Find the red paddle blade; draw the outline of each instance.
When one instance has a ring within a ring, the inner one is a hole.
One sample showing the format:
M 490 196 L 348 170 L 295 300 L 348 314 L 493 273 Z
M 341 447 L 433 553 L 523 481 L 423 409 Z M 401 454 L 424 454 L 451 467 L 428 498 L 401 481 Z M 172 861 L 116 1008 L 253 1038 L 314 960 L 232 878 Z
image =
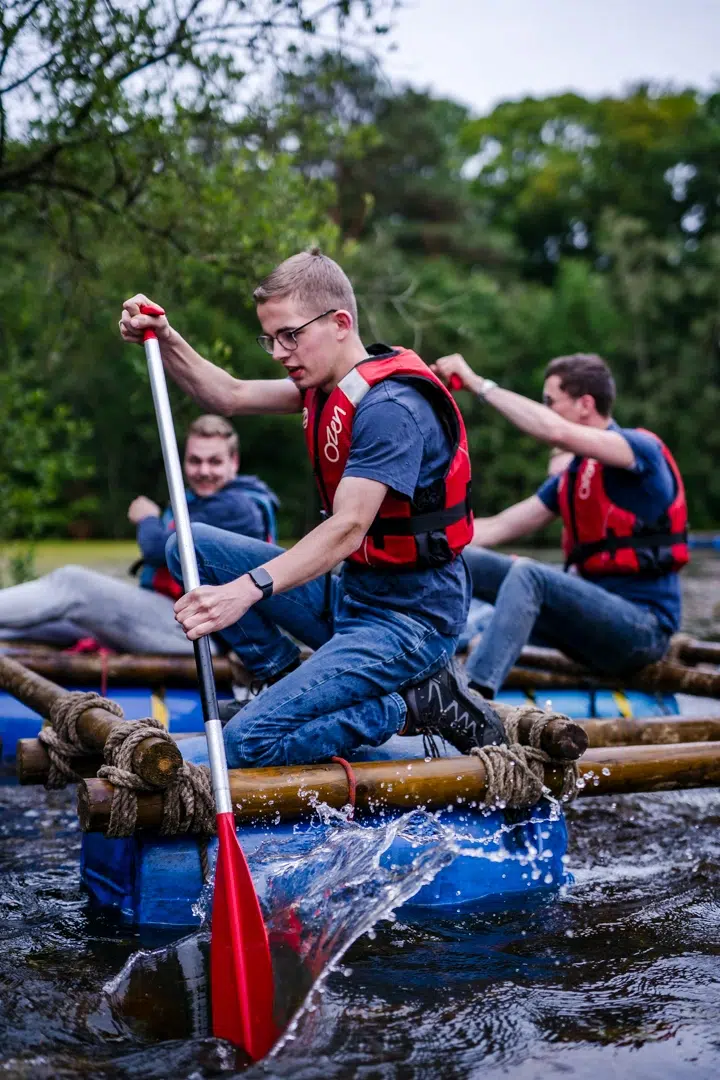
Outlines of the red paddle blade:
M 267 934 L 257 896 L 248 866 L 237 839 L 233 813 L 217 814 L 217 825 L 219 845 L 214 888 L 210 961 L 213 1034 L 243 1048 L 253 1060 L 259 1060 L 270 1050 L 277 1036 L 273 1017 L 274 989 L 272 967 Z

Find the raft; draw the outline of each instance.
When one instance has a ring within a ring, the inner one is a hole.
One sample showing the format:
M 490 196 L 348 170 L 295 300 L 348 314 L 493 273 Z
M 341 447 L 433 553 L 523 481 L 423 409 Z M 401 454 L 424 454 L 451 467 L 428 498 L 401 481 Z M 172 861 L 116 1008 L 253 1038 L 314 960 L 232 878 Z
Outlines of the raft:
M 425 843 L 437 843 L 437 828 L 447 830 L 446 839 L 459 851 L 402 906 L 420 912 L 462 913 L 521 902 L 528 897 L 551 893 L 573 880 L 564 867 L 568 832 L 559 807 L 545 800 L 533 808 L 505 811 L 450 807 L 433 815 L 433 835 Z M 112 913 L 124 924 L 145 929 L 192 928 L 201 923 L 197 908 L 203 887 L 198 846 L 194 840 L 139 834 L 116 840 L 97 833 L 83 834 L 81 862 L 82 879 L 97 912 Z M 261 860 L 253 858 L 267 842 L 281 843 L 289 858 L 307 857 L 308 873 L 312 873 L 313 852 L 332 826 L 314 818 L 311 822 L 237 826 L 237 834 L 250 866 L 261 903 L 271 884 Z M 380 858 L 380 867 L 401 871 L 423 854 L 423 841 L 403 834 L 395 835 Z M 415 759 L 423 756 L 422 738 L 394 738 L 377 750 L 358 750 L 353 761 Z M 207 764 L 204 736 L 181 741 L 182 756 L 198 764 Z M 386 829 L 401 815 L 381 814 L 347 826 L 352 829 Z M 217 842 L 212 840 L 209 849 L 211 866 L 215 859 Z
M 552 689 L 543 687 L 540 691 L 506 690 L 498 694 L 498 700 L 510 705 L 519 705 L 534 701 L 542 707 L 548 702 L 553 709 L 573 718 L 661 717 L 680 714 L 674 694 L 637 691 Z M 123 708 L 127 719 L 132 720 L 151 716 L 161 722 L 166 729 L 175 734 L 197 733 L 203 730 L 202 712 L 198 693 L 193 689 L 117 687 L 111 686 L 107 694 Z M 39 715 L 8 693 L 0 692 L 0 738 L 2 742 L 4 759 L 8 763 L 14 760 L 16 743 L 20 739 L 36 737 L 43 721 Z M 97 686 L 68 686 L 67 689 L 97 690 Z

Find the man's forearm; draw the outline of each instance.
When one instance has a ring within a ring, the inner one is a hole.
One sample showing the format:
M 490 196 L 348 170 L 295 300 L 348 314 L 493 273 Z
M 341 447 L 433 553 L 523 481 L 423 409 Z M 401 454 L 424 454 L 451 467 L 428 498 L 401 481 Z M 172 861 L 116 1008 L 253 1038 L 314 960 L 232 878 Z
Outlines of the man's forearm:
M 239 381 L 218 366 L 205 359 L 190 346 L 176 331 L 172 330 L 168 339 L 161 341 L 161 352 L 164 366 L 175 383 L 198 403 L 212 412 L 229 415 L 236 411 L 235 406 Z
M 365 535 L 365 529 L 352 518 L 341 515 L 334 515 L 325 520 L 288 551 L 263 564 L 273 579 L 275 592 L 283 592 L 302 585 L 330 571 L 358 548 Z
M 493 387 L 485 396 L 485 400 L 506 418 L 522 431 L 543 442 L 553 445 L 561 445 L 564 422 L 548 407 L 516 393 L 500 387 Z

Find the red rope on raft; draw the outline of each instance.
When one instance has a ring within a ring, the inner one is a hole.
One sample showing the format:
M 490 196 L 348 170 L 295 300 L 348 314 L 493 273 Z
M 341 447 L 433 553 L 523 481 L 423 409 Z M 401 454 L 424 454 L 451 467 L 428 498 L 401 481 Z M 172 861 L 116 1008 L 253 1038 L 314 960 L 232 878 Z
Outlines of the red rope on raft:
M 348 801 L 351 809 L 348 815 L 349 820 L 354 817 L 354 811 L 356 803 L 356 793 L 357 781 L 351 764 L 344 758 L 337 756 L 332 756 L 331 761 L 338 764 L 344 769 L 348 783 Z

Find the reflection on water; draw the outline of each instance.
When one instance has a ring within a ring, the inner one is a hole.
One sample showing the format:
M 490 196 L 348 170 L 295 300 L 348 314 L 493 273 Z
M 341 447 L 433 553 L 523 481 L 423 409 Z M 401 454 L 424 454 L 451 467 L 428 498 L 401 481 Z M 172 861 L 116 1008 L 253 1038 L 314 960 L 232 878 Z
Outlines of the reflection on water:
M 536 1080 L 557 1074 L 590 1080 L 601 1074 L 638 1078 L 711 1078 L 720 1072 L 720 791 L 712 790 L 585 800 L 569 810 L 570 864 L 576 883 L 557 898 L 514 910 L 447 918 L 412 918 L 393 908 L 452 855 L 452 841 L 439 829 L 416 868 L 400 874 L 380 869 L 379 854 L 390 837 L 351 827 L 336 830 L 318 846 L 313 878 L 291 852 L 266 849 L 262 856 L 273 869 L 273 953 L 285 996 L 277 1005 L 286 1018 L 305 999 L 299 1017 L 268 1063 L 245 1071 L 246 1077 L 341 1078 L 500 1078 Z M 11 1079 L 229 1077 L 245 1066 L 230 1047 L 207 1037 L 206 939 L 201 933 L 167 947 L 163 938 L 146 939 L 89 914 L 78 884 L 78 840 L 71 794 L 0 786 L 0 1072 Z M 685 581 L 687 630 L 720 639 L 720 562 L 711 556 L 697 561 Z M 307 987 L 324 968 L 320 986 L 306 999 Z

